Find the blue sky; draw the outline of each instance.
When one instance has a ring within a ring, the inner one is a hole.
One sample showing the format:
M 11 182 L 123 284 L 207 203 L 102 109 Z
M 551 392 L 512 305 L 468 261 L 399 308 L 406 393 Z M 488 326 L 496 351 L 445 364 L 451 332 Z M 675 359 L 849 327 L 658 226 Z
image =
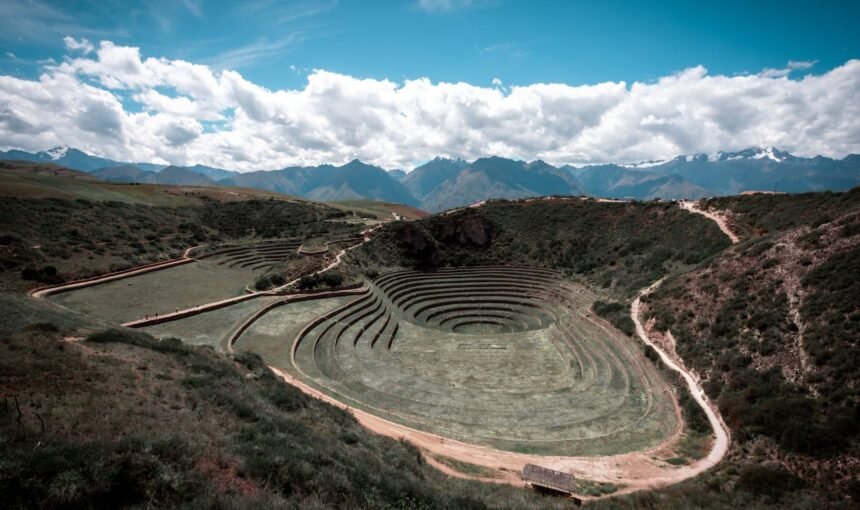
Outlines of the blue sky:
M 0 149 L 43 150 L 64 144 L 115 160 L 213 166 L 244 171 L 326 163 L 339 164 L 356 158 L 388 168 L 411 168 L 436 156 L 471 158 L 494 155 L 561 164 L 620 163 L 666 159 L 679 155 L 772 146 L 803 156 L 860 154 L 860 37 L 855 36 L 860 1 L 601 2 L 489 0 L 318 1 L 112 0 L 90 1 L 1 0 L 0 17 Z
M 140 47 L 143 53 L 239 70 L 247 79 L 271 89 L 301 87 L 309 70 L 319 68 L 353 76 L 396 80 L 425 77 L 432 80 L 489 84 L 496 77 L 506 84 L 553 82 L 580 84 L 607 81 L 648 81 L 691 66 L 703 65 L 711 72 L 728 75 L 784 66 L 787 61 L 818 61 L 808 72 L 822 73 L 860 54 L 860 38 L 856 34 L 860 2 L 730 1 L 715 2 L 671 1 L 632 2 L 606 1 L 595 2 L 491 0 L 455 1 L 404 1 L 304 0 L 280 2 L 261 0 L 239 3 L 210 0 L 84 1 L 53 2 L 4 0 L 1 42 L 4 47 L 0 69 L 5 75 L 32 76 L 39 71 L 37 62 L 60 55 L 64 35 Z

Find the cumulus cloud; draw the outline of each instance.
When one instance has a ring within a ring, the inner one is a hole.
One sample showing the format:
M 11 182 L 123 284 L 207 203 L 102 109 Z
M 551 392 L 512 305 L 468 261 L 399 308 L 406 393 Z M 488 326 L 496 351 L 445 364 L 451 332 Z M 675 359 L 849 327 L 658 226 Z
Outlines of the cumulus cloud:
M 41 150 L 65 143 L 111 159 L 208 165 L 239 170 L 273 169 L 290 165 L 337 164 L 356 158 L 388 168 L 407 168 L 440 155 L 470 159 L 490 154 L 563 164 L 637 161 L 668 158 L 681 154 L 773 145 L 801 155 L 820 154 L 837 157 L 860 150 L 860 61 L 854 59 L 825 73 L 792 80 L 787 73 L 738 76 L 709 75 L 704 67 L 693 67 L 648 83 L 609 82 L 574 86 L 556 83 L 507 86 L 495 79 L 490 86 L 437 82 L 424 78 L 402 81 L 360 78 L 319 69 L 309 72 L 304 88 L 271 90 L 245 79 L 239 72 L 178 60 L 142 56 L 139 49 L 104 41 L 87 53 L 84 41 L 66 41 L 70 53 L 61 63 L 45 65 L 37 80 L 0 75 L 0 147 Z M 808 69 L 812 62 L 792 62 L 787 68 Z
M 69 36 L 65 36 L 63 40 L 66 48 L 73 51 L 80 51 L 85 54 L 92 52 L 95 49 L 91 42 L 85 38 L 77 40 Z

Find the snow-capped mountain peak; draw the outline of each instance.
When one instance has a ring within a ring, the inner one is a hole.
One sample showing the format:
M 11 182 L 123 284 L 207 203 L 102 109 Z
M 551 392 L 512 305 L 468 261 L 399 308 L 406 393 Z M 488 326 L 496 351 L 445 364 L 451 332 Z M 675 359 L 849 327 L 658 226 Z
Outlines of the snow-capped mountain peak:
M 728 152 L 718 151 L 714 153 L 704 153 L 684 155 L 676 157 L 673 161 L 700 162 L 714 162 L 731 161 L 749 159 L 768 159 L 775 162 L 780 163 L 785 161 L 792 156 L 788 153 L 771 146 L 763 148 L 754 147 L 734 152 Z
M 770 146 L 763 149 L 759 149 L 759 152 L 752 156 L 752 159 L 761 159 L 765 158 L 770 159 L 776 162 L 781 162 L 785 160 L 785 157 L 779 157 L 778 152 L 774 147 Z
M 647 168 L 661 165 L 669 161 L 667 160 L 650 160 L 644 161 L 634 163 L 630 163 L 622 165 L 620 165 L 626 168 Z
M 43 152 L 52 160 L 55 161 L 65 156 L 68 151 L 69 151 L 70 147 L 66 145 L 67 146 L 58 146 Z

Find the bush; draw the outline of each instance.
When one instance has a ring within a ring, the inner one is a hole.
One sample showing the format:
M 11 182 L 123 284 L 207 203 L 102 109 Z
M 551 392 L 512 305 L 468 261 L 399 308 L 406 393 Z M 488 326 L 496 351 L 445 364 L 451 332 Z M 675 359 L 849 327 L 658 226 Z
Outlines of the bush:
M 300 279 L 298 285 L 300 290 L 312 290 L 319 286 L 321 282 L 318 275 L 314 274 L 305 276 Z
M 324 273 L 309 275 L 302 277 L 299 281 L 298 285 L 300 290 L 312 290 L 322 286 L 334 289 L 339 287 L 342 285 L 344 278 L 340 272 L 334 271 L 328 271 Z
M 613 302 L 595 301 L 592 306 L 594 313 L 608 321 L 621 331 L 629 336 L 635 335 L 635 324 L 629 314 L 629 307 L 617 302 Z
M 55 284 L 62 283 L 63 279 L 58 274 L 56 267 L 51 265 L 46 265 L 39 269 L 29 266 L 21 271 L 21 275 L 24 280 L 42 282 L 40 283 Z
M 743 466 L 740 472 L 737 483 L 737 489 L 742 490 L 757 495 L 763 495 L 777 499 L 784 495 L 795 491 L 803 487 L 803 481 L 790 473 L 779 468 L 754 465 Z
M 340 272 L 334 271 L 329 271 L 322 274 L 322 283 L 330 288 L 336 288 L 341 286 L 343 282 L 344 277 Z
M 179 339 L 175 338 L 167 338 L 158 340 L 145 333 L 128 329 L 110 329 L 94 333 L 87 337 L 85 341 L 97 343 L 123 343 L 149 349 L 157 352 L 179 354 L 187 354 L 191 352 L 189 348 Z
M 0 488 L 6 508 L 102 508 L 178 506 L 205 492 L 203 477 L 193 467 L 193 456 L 186 443 L 178 439 L 156 440 L 136 438 L 115 442 L 94 441 L 81 444 L 53 444 L 49 442 L 38 448 L 23 448 L 4 451 L 9 467 L 14 467 L 16 476 L 10 477 L 5 469 L 0 472 Z
M 286 283 L 286 279 L 280 274 L 271 274 L 267 275 L 264 275 L 258 278 L 255 282 L 253 286 L 255 290 L 259 291 L 263 291 L 268 290 L 275 287 L 280 287 Z
M 660 355 L 654 347 L 650 345 L 646 345 L 644 350 L 645 352 L 645 357 L 653 362 L 657 363 L 660 359 Z

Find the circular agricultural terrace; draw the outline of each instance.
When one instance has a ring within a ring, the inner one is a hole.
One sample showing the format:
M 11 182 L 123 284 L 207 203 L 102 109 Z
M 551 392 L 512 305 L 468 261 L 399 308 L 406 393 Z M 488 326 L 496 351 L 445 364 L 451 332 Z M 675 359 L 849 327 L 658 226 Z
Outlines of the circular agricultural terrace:
M 587 456 L 608 455 L 637 451 L 656 446 L 672 435 L 680 425 L 668 385 L 633 340 L 589 315 L 594 296 L 588 289 L 563 280 L 560 274 L 550 270 L 516 267 L 474 267 L 439 270 L 431 273 L 406 270 L 386 274 L 373 281 L 369 292 L 308 324 L 296 338 L 283 338 L 292 344 L 290 372 L 301 381 L 349 405 L 397 423 L 445 437 L 507 451 L 545 455 Z

